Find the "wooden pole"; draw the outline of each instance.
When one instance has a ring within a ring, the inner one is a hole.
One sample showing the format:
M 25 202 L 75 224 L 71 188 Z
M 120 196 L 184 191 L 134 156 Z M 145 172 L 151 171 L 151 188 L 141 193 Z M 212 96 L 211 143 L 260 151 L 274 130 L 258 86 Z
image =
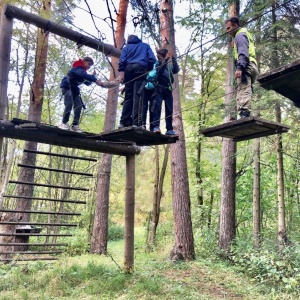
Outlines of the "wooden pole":
M 135 198 L 135 155 L 126 156 L 126 184 L 125 207 L 125 225 L 124 240 L 125 238 L 124 245 L 124 269 L 126 273 L 132 273 L 134 265 L 134 220 Z
M 4 120 L 7 110 L 7 100 L 8 78 L 10 66 L 10 60 L 11 44 L 12 34 L 13 22 L 11 18 L 7 18 L 3 12 L 6 10 L 2 10 L 0 18 L 0 119 Z M 4 137 L 0 136 L 0 160 L 1 162 L 2 150 L 3 138 Z
M 108 56 L 116 57 L 120 57 L 121 51 L 112 45 L 106 44 L 100 41 L 72 30 L 72 29 L 62 26 L 55 22 L 52 22 L 39 16 L 33 14 L 21 9 L 11 5 L 7 5 L 6 12 L 4 9 L 6 17 L 14 18 L 27 23 L 35 25 L 37 27 L 73 41 L 77 43 L 78 47 L 85 46 L 89 47 L 101 52 Z

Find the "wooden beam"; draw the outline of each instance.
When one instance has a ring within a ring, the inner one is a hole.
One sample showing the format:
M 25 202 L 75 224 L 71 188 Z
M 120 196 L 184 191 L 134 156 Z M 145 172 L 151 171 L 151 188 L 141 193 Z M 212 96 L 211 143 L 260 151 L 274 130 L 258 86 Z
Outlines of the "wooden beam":
M 46 226 L 64 226 L 75 227 L 78 225 L 74 223 L 73 224 L 65 223 L 50 223 L 32 222 L 14 222 L 4 221 L 0 221 L 0 224 L 18 225 L 22 225 L 39 226 L 37 225 Z
M 82 34 L 64 26 L 58 24 L 58 22 L 53 22 L 36 15 L 28 12 L 17 7 L 8 4 L 5 11 L 5 15 L 10 18 L 15 18 L 19 20 L 33 25 L 44 30 L 76 42 L 78 47 L 85 46 L 96 50 L 104 53 L 105 55 L 115 57 L 120 57 L 121 51 L 112 45 L 106 44 L 101 41 Z
M 43 155 L 59 157 L 75 159 L 88 161 L 92 161 L 97 162 L 97 159 L 93 158 L 83 157 L 67 155 L 55 153 L 49 152 L 38 151 L 25 149 L 24 148 L 23 152 L 30 153 L 40 154 Z
M 26 254 L 30 255 L 45 254 L 57 254 L 65 252 L 63 251 L 21 251 L 17 252 L 19 251 L 14 252 L 8 251 L 6 252 L 1 252 L 0 254 Z
M 49 234 L 43 233 L 45 234 L 41 233 L 33 233 L 27 232 L 29 233 L 0 233 L 0 236 L 46 236 L 51 237 L 49 236 L 66 237 L 70 237 L 74 235 L 70 234 Z
M 16 166 L 27 168 L 42 170 L 49 171 L 64 173 L 76 175 L 86 176 L 89 177 L 93 177 L 93 174 L 80 172 L 72 171 L 68 170 L 64 170 L 52 168 L 45 167 L 33 165 L 19 164 Z
M 40 197 L 30 197 L 26 196 L 12 195 L 3 195 L 3 197 L 10 198 L 21 199 L 36 200 L 45 201 L 62 202 L 70 203 L 81 204 L 86 204 L 86 201 L 72 200 L 56 199 L 52 198 Z
M 28 185 L 39 186 L 43 187 L 58 188 L 65 189 L 76 190 L 85 191 L 89 191 L 89 189 L 88 188 L 74 187 L 66 186 L 62 186 L 47 184 L 43 184 L 31 182 L 24 182 L 20 181 L 10 180 L 9 183 L 21 184 Z
M 132 156 L 126 156 L 126 184 L 125 207 L 125 218 L 124 241 L 124 268 L 127 273 L 132 273 L 134 266 L 134 221 L 135 199 L 135 156 L 131 155 Z
M 56 215 L 65 215 L 65 216 L 69 215 L 76 216 L 80 216 L 81 214 L 82 213 L 66 212 L 56 212 L 44 211 L 26 210 L 16 210 L 4 209 L 0 209 L 0 212 L 18 213 L 28 213 L 39 214 Z
M 65 147 L 85 150 L 105 153 L 124 156 L 132 154 L 140 154 L 141 148 L 134 145 L 133 144 L 127 145 L 124 144 L 98 140 L 99 139 L 87 139 L 84 135 L 80 133 L 70 132 L 49 126 L 40 125 L 40 127 L 36 124 L 38 128 L 34 130 L 22 128 L 18 126 L 14 123 L 10 121 L 0 120 L 0 136 L 5 137 L 42 143 L 60 146 Z
M 25 246 L 23 245 L 30 246 L 44 246 L 42 247 L 47 246 L 66 246 L 69 244 L 65 243 L 0 243 L 0 246 Z M 2 254 L 1 252 L 0 254 Z

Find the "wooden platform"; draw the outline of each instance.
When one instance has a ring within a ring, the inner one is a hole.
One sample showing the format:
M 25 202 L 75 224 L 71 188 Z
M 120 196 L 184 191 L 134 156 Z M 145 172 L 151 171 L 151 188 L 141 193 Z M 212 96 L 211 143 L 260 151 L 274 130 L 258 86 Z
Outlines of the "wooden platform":
M 260 84 L 260 86 L 268 90 L 273 90 L 284 96 L 288 98 L 294 102 L 295 106 L 300 107 L 300 59 L 285 66 L 280 67 L 273 70 L 265 73 L 258 76 L 257 80 Z
M 0 120 L 0 136 L 17 139 L 49 144 L 66 147 L 119 155 L 124 155 L 139 154 L 141 149 L 137 146 L 147 146 L 174 143 L 178 140 L 178 136 L 170 136 L 154 133 L 138 127 L 129 127 L 98 134 L 86 132 L 80 133 L 61 129 L 55 126 L 18 119 L 14 119 L 11 121 Z
M 241 141 L 261 137 L 287 132 L 289 128 L 288 126 L 278 123 L 265 120 L 254 116 L 249 117 L 241 119 L 216 126 L 205 129 L 200 132 L 205 136 L 210 137 L 219 136 L 233 139 L 235 141 Z

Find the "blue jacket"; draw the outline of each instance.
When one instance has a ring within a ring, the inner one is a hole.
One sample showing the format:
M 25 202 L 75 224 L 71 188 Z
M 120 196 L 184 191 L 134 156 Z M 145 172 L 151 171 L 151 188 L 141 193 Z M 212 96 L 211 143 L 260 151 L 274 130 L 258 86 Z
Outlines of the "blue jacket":
M 95 76 L 87 74 L 87 73 L 82 60 L 80 58 L 79 60 L 74 62 L 72 67 L 67 74 L 67 76 L 64 76 L 61 82 L 60 87 L 60 88 L 69 89 L 71 84 L 71 90 L 73 94 L 73 97 L 78 96 L 80 93 L 79 85 L 83 83 L 86 85 L 91 85 L 92 82 L 96 82 L 97 78 Z
M 120 72 L 124 72 L 127 64 L 137 63 L 143 66 L 147 70 L 152 70 L 154 63 L 156 60 L 155 56 L 153 52 L 148 44 L 142 42 L 137 36 L 133 35 L 132 35 L 128 37 L 128 42 L 125 48 L 123 48 L 119 62 L 118 71 Z

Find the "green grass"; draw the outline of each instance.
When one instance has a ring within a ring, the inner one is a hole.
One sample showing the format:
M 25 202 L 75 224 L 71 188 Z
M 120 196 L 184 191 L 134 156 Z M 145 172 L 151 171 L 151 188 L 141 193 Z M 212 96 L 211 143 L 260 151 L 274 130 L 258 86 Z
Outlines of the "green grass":
M 254 283 L 247 277 L 231 266 L 219 260 L 203 260 L 199 258 L 192 262 L 185 262 L 173 263 L 169 261 L 168 256 L 172 246 L 172 242 L 163 244 L 155 253 L 146 253 L 144 245 L 144 230 L 137 230 L 135 244 L 135 270 L 133 274 L 126 274 L 122 271 L 123 263 L 123 241 L 110 242 L 108 248 L 109 256 L 103 256 L 86 254 L 72 257 L 63 256 L 57 262 L 34 262 L 18 265 L 3 265 L 0 269 L 0 299 L 28 299 L 32 300 L 69 299 L 75 300 L 104 299 L 124 299 L 128 300 L 143 299 L 185 299 L 190 300 L 238 299 L 253 300 L 268 299 L 272 300 L 287 299 L 298 299 L 297 297 L 273 291 L 270 287 Z

